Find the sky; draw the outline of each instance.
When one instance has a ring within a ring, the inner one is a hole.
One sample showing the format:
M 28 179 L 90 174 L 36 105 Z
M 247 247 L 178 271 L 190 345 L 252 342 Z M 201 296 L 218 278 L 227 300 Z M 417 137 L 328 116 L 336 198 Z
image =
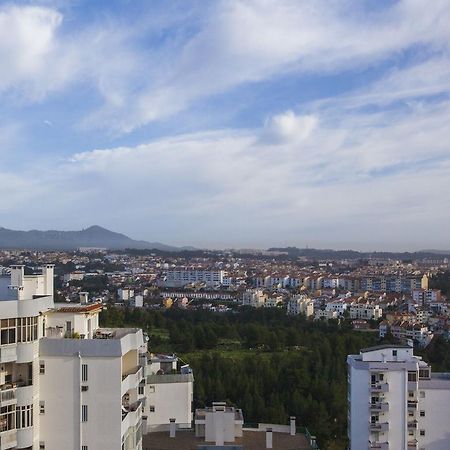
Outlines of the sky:
M 263 248 L 288 245 L 357 250 L 387 250 L 450 249 L 450 0 L 32 0 L 0 3 L 0 226 L 8 228 L 77 230 L 96 224 L 138 239 L 209 248 Z

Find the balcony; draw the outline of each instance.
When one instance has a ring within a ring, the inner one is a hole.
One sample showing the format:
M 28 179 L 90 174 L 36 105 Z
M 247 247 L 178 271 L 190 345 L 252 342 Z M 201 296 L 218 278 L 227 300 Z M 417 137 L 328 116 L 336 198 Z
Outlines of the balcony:
M 121 394 L 122 396 L 132 389 L 137 389 L 143 377 L 143 367 L 137 367 L 132 371 L 128 373 L 122 375 Z
M 6 345 L 0 346 L 0 363 L 14 362 L 17 358 L 17 346 L 12 344 L 8 345 Z
M 16 392 L 16 388 L 11 386 L 12 385 L 6 385 L 4 389 L 0 390 L 0 406 L 3 407 L 10 405 L 16 404 L 17 403 Z M 1 450 L 3 448 L 1 447 L 0 447 Z
M 387 442 L 373 442 L 369 441 L 369 449 L 385 450 L 389 450 L 389 443 Z
M 387 422 L 378 422 L 374 423 L 369 423 L 369 427 L 371 432 L 387 432 L 389 429 L 389 423 Z
M 0 449 L 3 450 L 12 449 L 16 447 L 17 445 L 17 435 L 16 430 L 10 430 L 8 431 L 0 432 Z
M 416 450 L 418 447 L 418 441 L 416 440 L 411 440 L 413 441 L 408 441 L 407 445 L 407 449 L 410 450 Z
M 373 392 L 377 393 L 380 392 L 388 392 L 389 390 L 389 384 L 384 382 L 379 382 L 377 383 L 372 383 L 370 386 L 370 391 Z
M 381 402 L 370 403 L 370 410 L 373 412 L 388 412 L 389 410 L 389 403 L 384 401 L 379 401 Z
M 138 401 L 127 408 L 122 408 L 122 419 L 121 432 L 123 436 L 130 427 L 136 427 L 139 423 L 142 417 L 142 401 Z
M 415 420 L 413 421 L 409 421 L 407 425 L 408 429 L 417 429 L 418 422 Z
M 412 400 L 408 400 L 407 403 L 407 407 L 408 409 L 412 409 L 416 410 L 417 408 L 417 401 Z
M 147 384 L 171 383 L 178 383 L 193 382 L 194 378 L 192 373 L 188 373 L 186 374 L 156 374 L 147 376 Z

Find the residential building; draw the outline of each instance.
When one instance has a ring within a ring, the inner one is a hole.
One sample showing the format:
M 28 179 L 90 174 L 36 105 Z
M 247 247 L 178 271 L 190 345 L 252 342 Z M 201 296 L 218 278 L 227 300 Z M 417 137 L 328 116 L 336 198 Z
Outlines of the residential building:
M 242 305 L 245 306 L 259 307 L 263 307 L 268 299 L 268 295 L 261 289 L 248 289 L 243 293 L 242 300 Z
M 165 279 L 163 283 L 165 287 L 182 287 L 189 284 L 203 284 L 207 287 L 211 287 L 223 285 L 224 279 L 227 273 L 223 270 L 212 270 L 178 269 L 176 270 L 168 270 Z
M 178 358 L 174 355 L 161 355 L 145 354 L 146 362 L 142 365 L 144 366 L 146 382 L 145 391 L 146 402 L 144 408 L 144 417 L 145 433 L 165 430 L 169 430 L 171 418 L 175 423 L 176 428 L 191 428 L 193 417 L 192 413 L 193 391 L 193 385 L 194 379 L 192 369 L 187 365 L 182 365 L 178 371 Z
M 142 450 L 142 433 L 147 431 L 147 421 L 143 418 L 144 404 L 157 404 L 164 420 L 179 418 L 180 425 L 190 423 L 193 376 L 186 366 L 180 376 L 187 379 L 183 381 L 166 378 L 177 374 L 161 374 L 164 366 L 161 362 L 157 371 L 158 382 L 153 382 L 148 366 L 156 368 L 156 362 L 147 356 L 147 346 L 141 329 L 99 328 L 99 315 L 102 308 L 101 303 L 73 303 L 55 304 L 53 297 L 53 265 L 45 265 L 39 274 L 26 275 L 24 266 L 12 266 L 10 277 L 0 277 L 0 449 L 51 450 Z M 155 390 L 146 389 L 146 375 Z M 160 395 L 156 400 L 151 394 Z
M 287 306 L 287 315 L 297 315 L 302 314 L 307 317 L 313 316 L 314 312 L 314 305 L 312 300 L 308 297 L 304 295 L 298 295 L 293 297 L 288 301 Z
M 436 289 L 414 289 L 412 292 L 412 297 L 414 302 L 422 306 L 429 305 L 430 303 L 439 302 L 441 299 L 441 291 Z
M 450 410 L 450 374 L 431 373 L 431 368 L 419 357 L 413 354 L 413 348 L 406 346 L 383 345 L 361 350 L 359 355 L 349 355 L 347 360 L 348 366 L 348 397 L 349 403 L 348 424 L 349 450 L 371 449 L 388 450 L 432 449 L 437 450 L 446 450 L 450 448 L 449 422 Z
M 351 305 L 349 310 L 350 312 L 350 318 L 355 319 L 378 320 L 382 317 L 382 310 L 379 305 L 375 304 L 365 303 L 357 303 Z

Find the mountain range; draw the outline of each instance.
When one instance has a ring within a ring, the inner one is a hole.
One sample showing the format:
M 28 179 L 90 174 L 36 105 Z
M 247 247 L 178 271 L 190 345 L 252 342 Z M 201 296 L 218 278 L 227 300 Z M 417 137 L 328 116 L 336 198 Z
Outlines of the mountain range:
M 95 225 L 79 231 L 60 231 L 54 230 L 42 231 L 38 230 L 22 231 L 8 229 L 0 227 L 0 249 L 25 249 L 48 250 L 73 250 L 82 247 L 94 247 L 119 250 L 128 248 L 133 249 L 153 249 L 163 251 L 173 251 L 186 250 L 190 249 L 189 247 L 183 248 L 174 247 L 157 242 L 150 242 L 132 239 L 124 234 L 114 232 L 99 226 Z

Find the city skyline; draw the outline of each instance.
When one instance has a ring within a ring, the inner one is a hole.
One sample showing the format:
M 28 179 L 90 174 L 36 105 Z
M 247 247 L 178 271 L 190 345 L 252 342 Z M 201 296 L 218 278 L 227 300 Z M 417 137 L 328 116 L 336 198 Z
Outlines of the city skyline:
M 448 124 L 450 117 L 449 2 L 339 1 L 299 2 L 287 0 L 192 2 L 134 1 L 103 2 L 44 0 L 0 5 L 0 188 L 3 194 L 0 209 L 0 226 L 13 229 L 51 229 L 76 230 L 97 224 L 137 239 L 204 248 L 291 246 L 364 250 L 448 250 L 450 243 L 446 226 L 450 219 L 450 161 Z

